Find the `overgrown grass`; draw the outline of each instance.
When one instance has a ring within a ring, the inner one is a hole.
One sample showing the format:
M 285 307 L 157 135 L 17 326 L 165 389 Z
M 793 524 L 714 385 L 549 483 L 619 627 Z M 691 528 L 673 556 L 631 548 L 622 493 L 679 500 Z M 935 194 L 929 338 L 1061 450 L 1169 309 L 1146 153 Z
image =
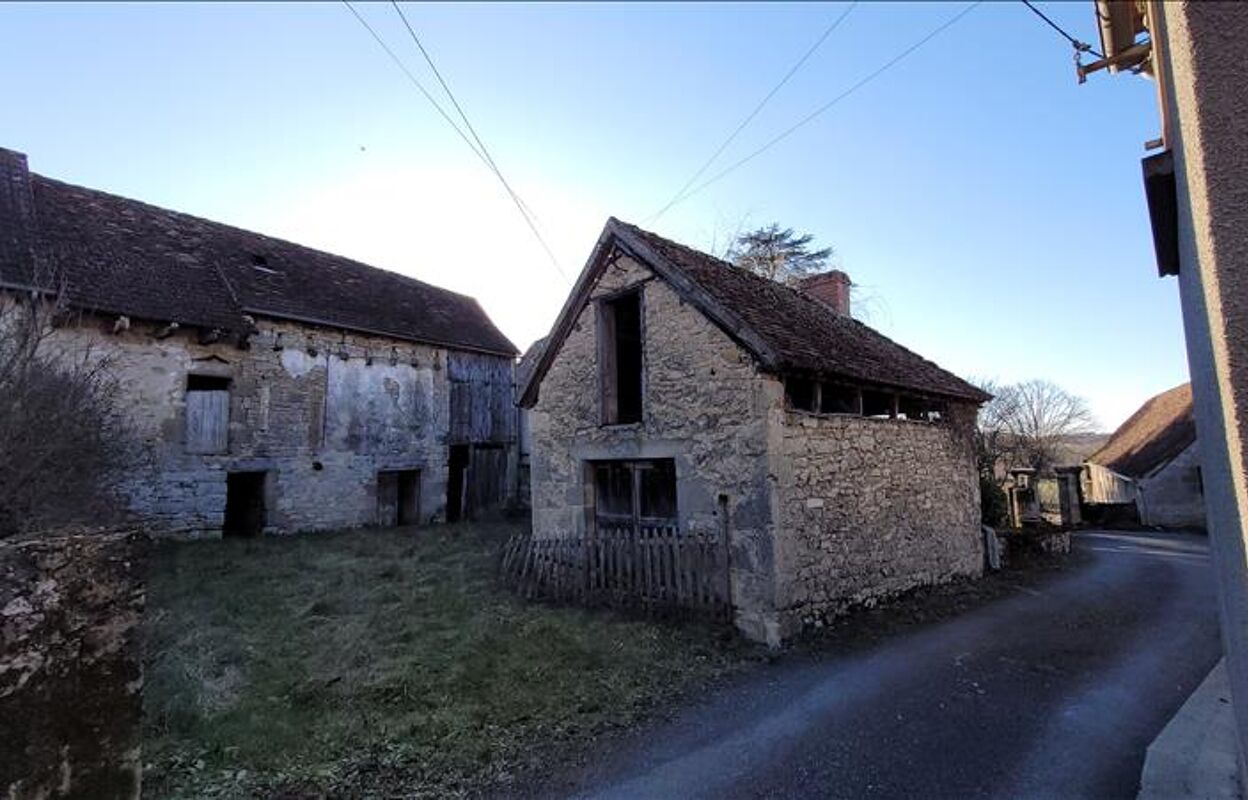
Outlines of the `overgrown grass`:
M 146 626 L 145 793 L 157 797 L 448 796 L 503 783 L 560 750 L 616 726 L 628 725 L 680 693 L 743 664 L 749 649 L 717 630 L 625 620 L 608 614 L 524 604 L 495 584 L 497 550 L 514 527 L 500 524 L 336 533 L 285 538 L 162 545 L 153 555 Z

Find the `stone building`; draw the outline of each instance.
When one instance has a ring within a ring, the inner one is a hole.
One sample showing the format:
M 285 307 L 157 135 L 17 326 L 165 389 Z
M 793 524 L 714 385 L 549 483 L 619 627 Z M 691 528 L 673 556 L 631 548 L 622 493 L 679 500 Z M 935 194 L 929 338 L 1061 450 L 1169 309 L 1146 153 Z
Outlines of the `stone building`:
M 452 520 L 496 508 L 507 501 L 515 470 L 514 348 L 473 299 L 324 252 L 33 174 L 21 153 L 0 149 L 0 302 L 56 287 L 75 313 L 61 322 L 48 343 L 106 359 L 139 447 L 120 487 L 133 511 L 156 533 L 196 537 Z
M 973 419 L 986 394 L 848 316 L 849 278 L 837 271 L 810 279 L 798 290 L 753 275 L 699 252 L 613 219 L 608 222 L 524 387 L 520 403 L 530 409 L 533 528 L 535 537 L 581 537 L 618 520 L 663 520 L 687 533 L 723 534 L 729 543 L 732 603 L 736 623 L 748 636 L 773 642 L 858 604 L 918 586 L 981 574 L 983 558 L 977 476 L 972 444 Z
M 1105 444 L 1087 459 L 1080 478 L 1083 501 L 1091 506 L 1125 506 L 1133 508 L 1140 523 L 1165 527 L 1205 527 L 1203 483 L 1193 410 L 1191 384 L 1186 383 L 1151 398 L 1112 434 Z

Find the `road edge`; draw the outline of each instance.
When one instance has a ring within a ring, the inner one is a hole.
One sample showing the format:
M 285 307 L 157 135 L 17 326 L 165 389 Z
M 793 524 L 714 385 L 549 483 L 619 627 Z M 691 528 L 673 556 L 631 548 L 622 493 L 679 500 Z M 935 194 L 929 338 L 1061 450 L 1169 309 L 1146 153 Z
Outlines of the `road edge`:
M 1235 726 L 1224 657 L 1213 668 L 1148 748 L 1141 776 L 1141 787 L 1136 800 L 1243 799 Z

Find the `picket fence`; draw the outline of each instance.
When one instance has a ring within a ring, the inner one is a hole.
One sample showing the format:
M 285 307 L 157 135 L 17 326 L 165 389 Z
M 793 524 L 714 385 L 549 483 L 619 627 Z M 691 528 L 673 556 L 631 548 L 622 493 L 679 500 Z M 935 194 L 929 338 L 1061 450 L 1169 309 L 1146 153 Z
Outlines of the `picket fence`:
M 731 621 L 731 591 L 727 544 L 721 536 L 683 532 L 677 524 L 615 523 L 600 521 L 594 534 L 581 538 L 534 538 L 529 534 L 513 535 L 504 548 L 501 569 L 504 582 L 524 598 L 592 606 L 608 606 L 656 616 L 694 617 L 719 621 Z

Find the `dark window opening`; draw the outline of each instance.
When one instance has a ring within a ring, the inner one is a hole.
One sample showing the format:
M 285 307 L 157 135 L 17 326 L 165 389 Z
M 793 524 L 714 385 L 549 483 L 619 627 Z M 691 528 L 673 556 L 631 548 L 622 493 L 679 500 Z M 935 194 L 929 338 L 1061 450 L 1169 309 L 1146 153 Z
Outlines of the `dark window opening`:
M 642 387 L 643 349 L 641 303 L 641 292 L 632 292 L 601 303 L 600 348 L 603 415 L 605 424 L 623 424 L 640 422 L 642 418 Z
M 595 511 L 600 524 L 674 524 L 678 516 L 675 465 L 671 458 L 641 461 L 607 461 L 594 463 L 595 499 Z
M 826 383 L 822 385 L 820 412 L 831 414 L 859 414 L 859 390 L 855 387 L 838 384 Z
M 187 384 L 186 388 L 188 392 L 199 391 L 228 391 L 230 386 L 230 379 L 225 377 L 191 374 L 187 376 Z
M 419 525 L 420 474 L 419 470 L 379 471 L 377 481 L 378 505 L 378 524 L 384 527 Z
M 862 390 L 862 401 L 863 405 L 862 414 L 868 417 L 894 417 L 894 395 L 890 393 L 871 390 Z
M 262 534 L 266 521 L 266 511 L 265 492 L 267 472 L 232 472 L 227 474 L 227 491 L 223 530 L 223 535 L 227 537 L 254 537 Z
M 944 417 L 944 404 L 940 401 L 921 397 L 901 396 L 898 401 L 898 407 L 899 417 L 904 419 L 933 422 L 938 421 Z
M 790 377 L 785 380 L 786 397 L 791 408 L 795 410 L 808 411 L 819 411 L 816 396 L 816 385 L 814 381 L 804 378 Z

